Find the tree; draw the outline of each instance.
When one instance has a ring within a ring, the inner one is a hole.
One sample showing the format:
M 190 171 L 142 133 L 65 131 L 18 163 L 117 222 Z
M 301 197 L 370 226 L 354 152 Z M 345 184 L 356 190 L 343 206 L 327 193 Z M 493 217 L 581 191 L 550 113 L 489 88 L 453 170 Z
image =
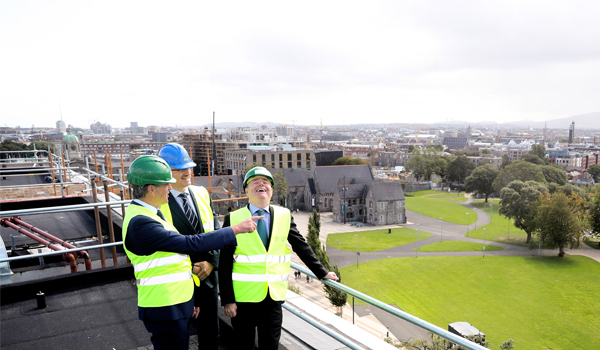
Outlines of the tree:
M 429 165 L 432 167 L 433 173 L 437 174 L 444 181 L 448 181 L 448 169 L 450 164 L 453 160 L 453 157 L 447 156 L 438 156 L 431 161 L 433 162 Z
M 510 350 L 514 349 L 514 340 L 512 339 L 508 339 L 508 340 L 504 342 L 499 346 L 500 350 Z
M 546 159 L 546 150 L 544 145 L 542 144 L 533 144 L 530 149 L 529 154 L 535 155 L 539 157 L 541 160 Z
M 444 150 L 444 146 L 440 144 L 438 144 L 433 147 L 433 148 L 438 151 L 441 152 Z
M 501 169 L 502 169 L 511 164 L 510 158 L 509 158 L 508 154 L 504 154 L 502 157 L 502 162 L 500 168 Z
M 285 198 L 287 193 L 288 185 L 283 173 L 280 169 L 277 174 L 274 175 L 274 185 L 273 192 L 279 203 L 279 205 L 284 206 L 285 204 Z
M 493 183 L 499 172 L 493 165 L 489 164 L 485 164 L 476 168 L 465 180 L 465 188 L 467 192 L 471 192 L 478 193 L 485 195 L 485 202 L 487 203 L 489 195 L 493 193 Z
M 523 154 L 520 159 L 537 165 L 544 165 L 545 163 L 543 159 L 534 154 L 528 154 L 530 153 L 526 154 Z
M 14 142 L 10 140 L 4 140 L 0 145 L 0 151 L 19 151 L 26 150 L 27 146 L 23 143 Z M 18 154 L 20 153 L 14 153 L 16 154 L 12 155 L 9 153 L 2 153 L 0 156 L 3 159 L 11 157 L 11 158 L 16 157 L 21 157 L 23 156 Z
M 590 219 L 590 227 L 593 232 L 600 235 L 600 187 L 597 187 L 595 194 L 593 198 L 593 202 L 591 203 L 590 210 L 589 215 L 590 213 L 589 221 Z
M 327 270 L 335 272 L 339 279 L 340 284 L 342 279 L 340 272 L 336 264 L 331 265 L 329 258 L 324 246 L 322 246 L 319 238 L 320 232 L 320 215 L 314 208 L 313 213 L 309 219 L 307 242 L 314 252 L 317 258 Z M 339 290 L 325 284 L 324 287 L 328 299 L 333 306 L 342 307 L 347 303 L 347 294 Z
M 464 182 L 466 178 L 470 175 L 471 171 L 476 168 L 475 164 L 470 161 L 466 156 L 462 155 L 453 160 L 448 167 L 448 177 L 450 181 L 455 181 L 459 183 Z
M 545 178 L 539 166 L 525 161 L 518 161 L 512 164 L 511 164 L 500 170 L 500 172 L 493 184 L 495 192 L 499 192 L 510 182 L 517 180 L 524 182 L 529 181 L 536 181 L 545 184 L 546 182 Z
M 539 167 L 541 170 L 547 183 L 555 183 L 561 186 L 567 184 L 567 176 L 565 171 L 560 166 L 554 165 L 547 165 Z
M 548 192 L 546 186 L 540 183 L 533 181 L 524 182 L 519 180 L 516 180 L 511 182 L 500 191 L 500 206 L 499 213 L 514 221 L 514 226 L 527 232 L 527 243 L 531 242 L 531 236 L 536 227 L 533 221 L 535 214 L 535 206 L 541 194 Z
M 33 141 L 28 147 L 27 145 L 27 149 L 31 150 L 35 149 L 40 150 L 46 150 L 50 149 L 51 153 L 56 153 L 56 147 L 54 143 L 47 141 Z
M 406 170 L 411 171 L 414 176 L 415 176 L 417 180 L 425 179 L 426 181 L 430 181 L 431 173 L 429 165 L 430 161 L 431 160 L 424 158 L 422 155 L 418 154 L 412 157 L 405 165 Z
M 415 148 L 414 145 L 409 145 L 407 149 L 408 153 L 412 153 L 413 152 Z
M 490 149 L 484 148 L 486 149 L 481 150 L 481 154 L 484 155 L 484 154 L 487 155 L 491 155 L 492 153 Z
M 554 249 L 558 248 L 559 252 L 558 257 L 564 257 L 566 248 L 572 249 L 579 247 L 583 234 L 583 228 L 571 208 L 570 199 L 563 192 L 557 192 L 552 195 L 546 193 L 541 196 L 538 202 L 536 215 L 534 221 L 536 226 L 539 231 L 540 239 L 546 248 Z
M 367 164 L 365 161 L 357 157 L 358 158 L 344 157 L 340 157 L 334 161 L 332 165 L 360 165 Z
M 596 183 L 598 183 L 600 179 L 600 164 L 594 164 L 590 166 L 589 167 L 586 171 L 587 172 L 591 175 Z

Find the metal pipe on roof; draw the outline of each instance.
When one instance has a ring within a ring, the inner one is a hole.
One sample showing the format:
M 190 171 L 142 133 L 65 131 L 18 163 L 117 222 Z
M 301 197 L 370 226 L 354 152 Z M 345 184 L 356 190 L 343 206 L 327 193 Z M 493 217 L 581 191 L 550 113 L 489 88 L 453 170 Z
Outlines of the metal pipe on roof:
M 108 227 L 109 234 L 109 238 L 111 243 L 115 242 L 114 231 L 113 225 L 111 223 L 113 222 L 112 217 L 112 212 L 110 206 L 107 206 L 107 220 L 109 224 Z M 104 191 L 105 195 L 105 202 L 109 203 L 110 199 L 108 191 L 108 182 L 107 180 L 103 180 Z M 117 266 L 118 265 L 118 261 L 116 247 L 112 247 L 113 262 L 113 266 Z
M 53 252 L 49 252 L 38 254 L 27 255 L 19 256 L 14 257 L 0 258 L 0 263 L 5 262 L 10 262 L 20 260 L 50 256 L 65 254 L 65 252 L 75 252 L 84 250 L 99 249 L 115 246 L 118 246 L 124 244 L 121 242 L 116 242 L 114 243 L 110 243 L 99 245 L 83 247 Z
M 7 218 L 2 218 L 1 221 L 2 226 L 9 227 L 14 229 L 18 232 L 23 234 L 37 242 L 42 244 L 47 247 L 51 249 L 61 253 L 63 260 L 69 262 L 71 269 L 71 273 L 77 272 L 77 266 L 75 257 L 73 253 L 65 253 L 61 247 L 54 245 L 32 233 L 26 230 L 21 228 L 8 220 L 11 220 Z
M 21 220 L 17 217 L 12 217 L 11 221 L 26 228 L 47 238 L 59 244 L 64 247 L 70 249 L 77 247 L 49 233 L 37 228 L 30 224 Z M 82 251 L 78 253 L 78 256 L 84 259 L 86 267 L 86 270 L 91 270 L 91 260 L 89 255 L 87 251 Z

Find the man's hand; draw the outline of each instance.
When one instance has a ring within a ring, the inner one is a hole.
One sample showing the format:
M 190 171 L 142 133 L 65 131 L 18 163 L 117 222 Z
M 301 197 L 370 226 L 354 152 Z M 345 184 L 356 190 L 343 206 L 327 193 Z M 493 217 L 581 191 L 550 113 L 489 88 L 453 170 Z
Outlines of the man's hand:
M 199 315 L 200 311 L 200 307 L 194 307 L 193 313 L 192 315 L 193 319 L 194 317 L 196 320 Z
M 206 261 L 202 261 L 194 264 L 193 271 L 192 271 L 194 275 L 195 275 L 202 281 L 208 277 L 212 271 L 214 267 L 214 265 Z
M 256 230 L 257 224 L 255 221 L 262 219 L 265 216 L 254 216 L 241 222 L 241 223 L 231 226 L 234 231 L 235 236 L 236 235 L 242 233 L 250 233 Z
M 324 277 L 322 278 L 325 279 L 329 279 L 334 281 L 338 281 L 339 279 L 335 272 L 332 271 L 330 272 Z
M 227 316 L 231 318 L 231 317 L 235 317 L 237 313 L 237 307 L 236 303 L 233 303 L 225 305 L 224 310 L 224 311 L 226 315 Z

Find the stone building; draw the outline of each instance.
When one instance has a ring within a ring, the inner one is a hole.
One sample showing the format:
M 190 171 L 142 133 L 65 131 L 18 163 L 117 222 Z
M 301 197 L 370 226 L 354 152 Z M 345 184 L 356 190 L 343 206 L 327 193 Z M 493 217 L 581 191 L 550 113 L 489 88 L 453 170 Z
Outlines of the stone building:
M 67 157 L 69 159 L 73 160 L 82 158 L 80 142 L 78 137 L 72 134 L 69 128 L 68 134 L 64 136 L 61 146 L 63 151 Z

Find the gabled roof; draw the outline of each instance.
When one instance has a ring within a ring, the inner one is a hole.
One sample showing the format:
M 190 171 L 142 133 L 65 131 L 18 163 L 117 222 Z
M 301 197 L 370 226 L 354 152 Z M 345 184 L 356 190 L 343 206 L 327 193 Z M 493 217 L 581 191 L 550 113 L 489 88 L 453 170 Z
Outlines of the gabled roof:
M 405 199 L 404 193 L 401 186 L 400 182 L 373 182 L 370 186 L 374 196 L 377 200 L 401 200 Z
M 298 168 L 292 168 L 290 169 L 281 169 L 288 185 L 288 187 L 299 186 L 305 186 L 307 178 L 308 178 L 311 172 L 309 170 Z M 278 171 L 273 173 L 274 177 L 278 172 Z
M 366 184 L 352 184 L 348 185 L 347 183 L 346 188 L 347 188 L 346 195 L 345 193 L 346 198 L 364 198 L 366 194 L 368 187 Z M 337 187 L 337 192 L 340 198 L 344 198 L 344 196 L 343 189 L 344 187 L 345 186 L 341 185 Z
M 211 176 L 211 187 L 218 187 L 221 182 L 223 187 L 227 187 L 226 181 L 231 180 L 232 192 L 234 188 L 241 191 L 243 188 L 243 176 L 239 175 L 225 175 L 221 176 Z M 194 176 L 194 185 L 198 186 L 202 186 L 208 189 L 209 185 L 209 176 Z
M 339 179 L 345 176 L 348 182 L 352 178 L 356 178 L 368 180 L 374 180 L 371 171 L 370 166 L 366 165 L 344 165 L 342 166 L 318 166 L 315 170 L 315 176 L 318 180 L 321 194 L 333 193 L 338 183 Z

